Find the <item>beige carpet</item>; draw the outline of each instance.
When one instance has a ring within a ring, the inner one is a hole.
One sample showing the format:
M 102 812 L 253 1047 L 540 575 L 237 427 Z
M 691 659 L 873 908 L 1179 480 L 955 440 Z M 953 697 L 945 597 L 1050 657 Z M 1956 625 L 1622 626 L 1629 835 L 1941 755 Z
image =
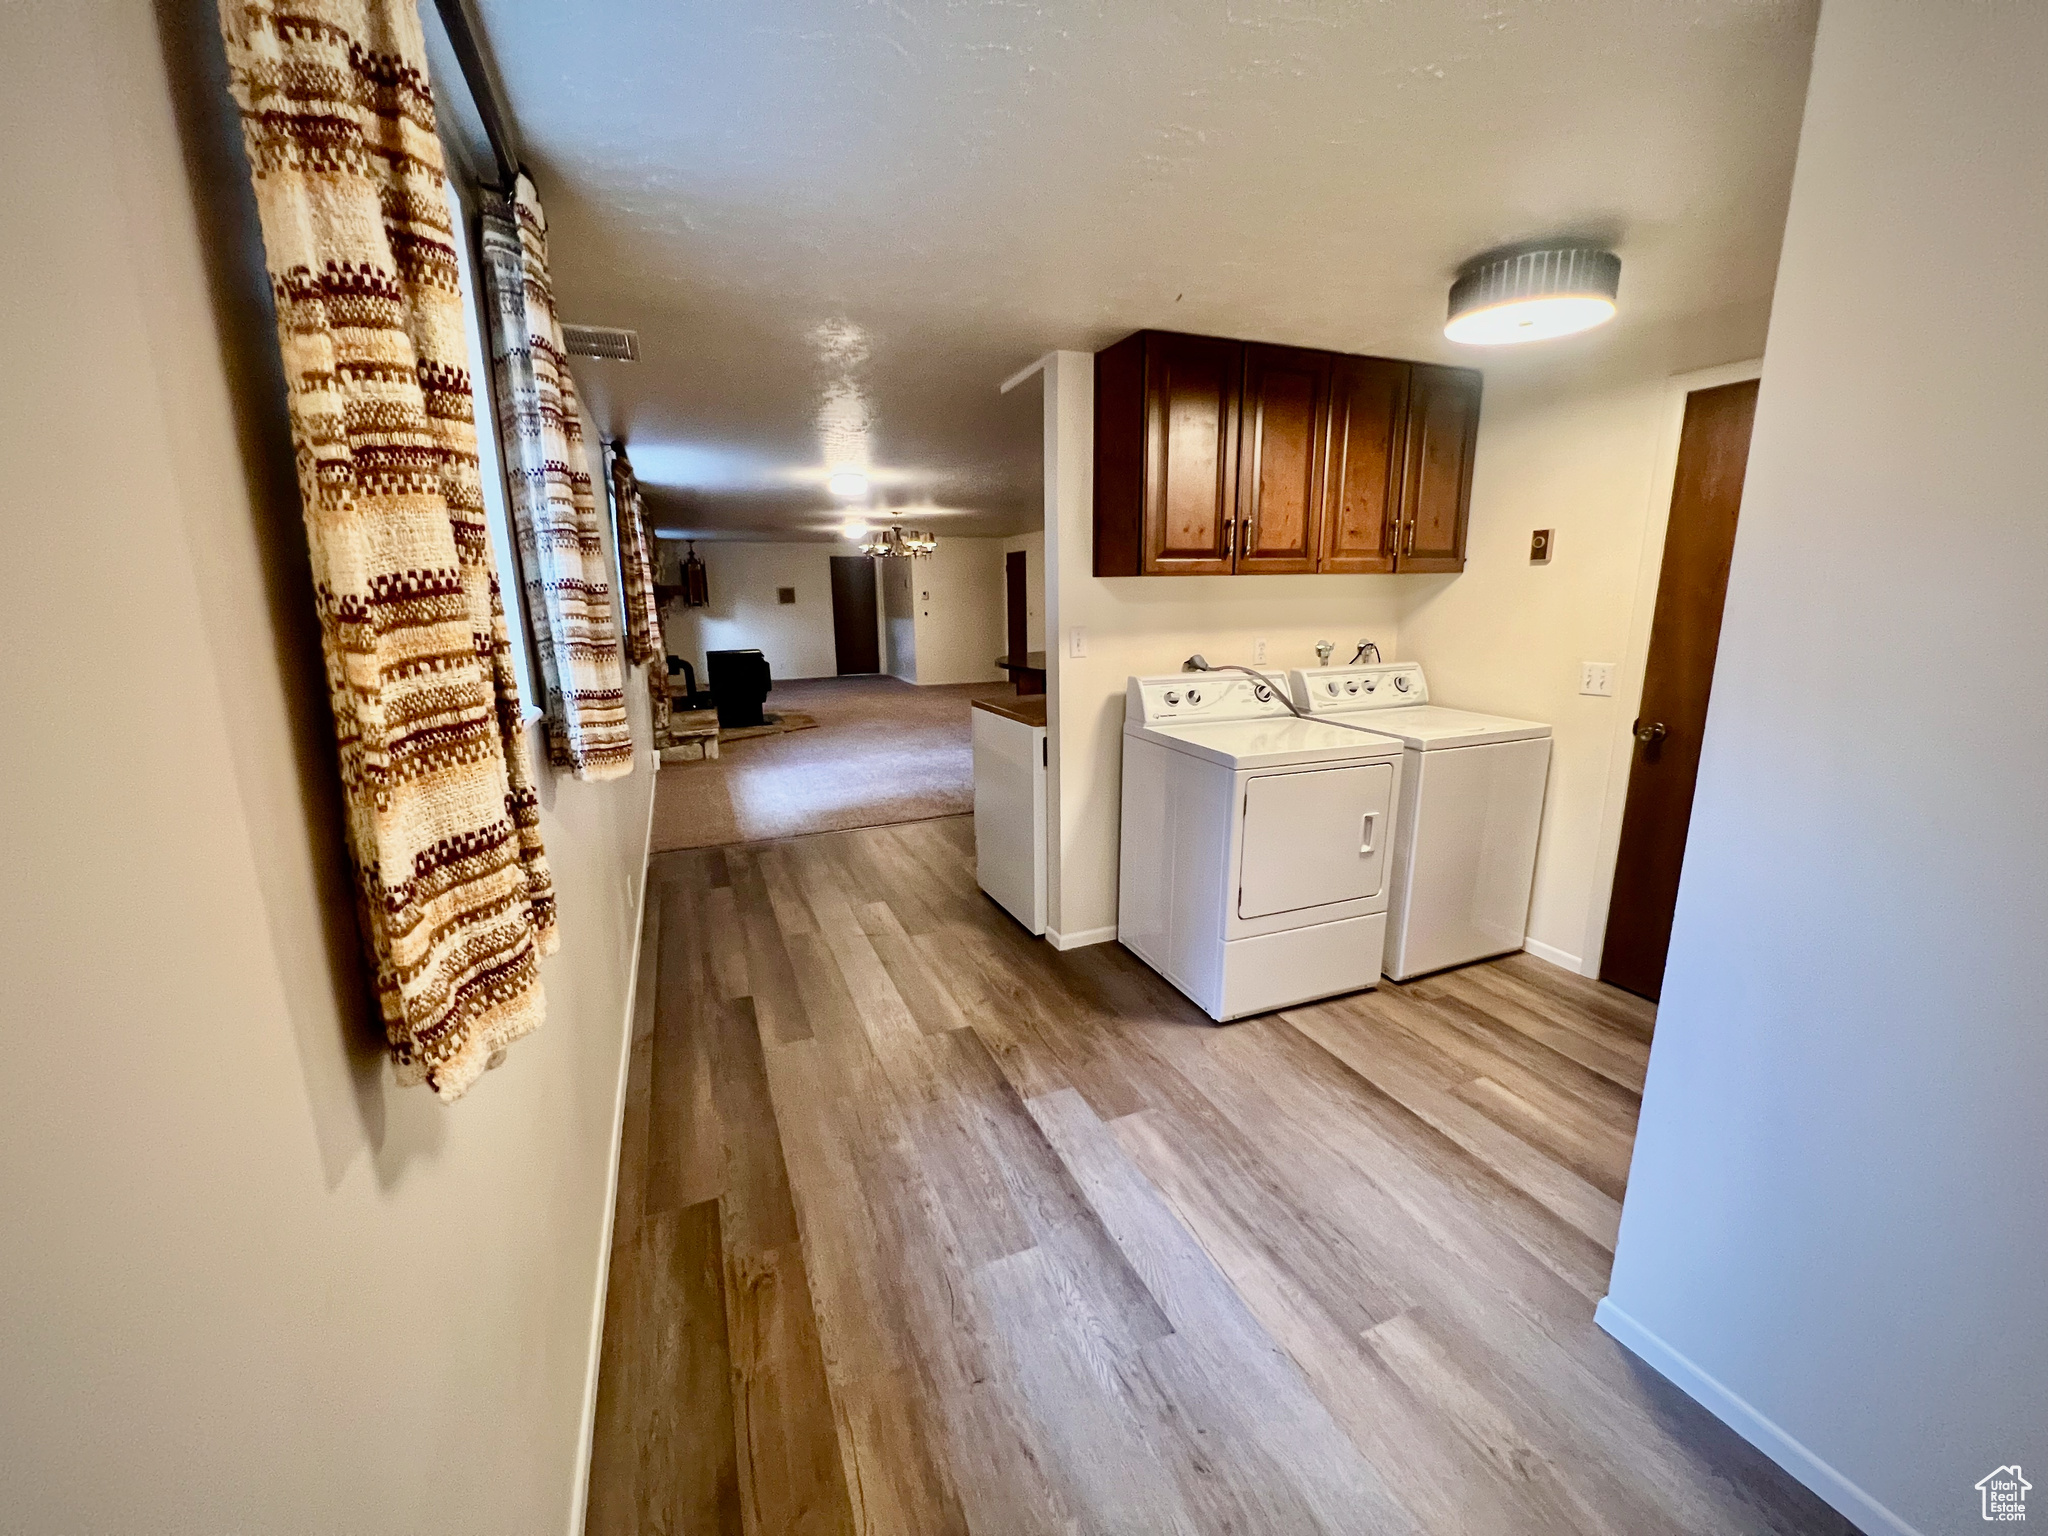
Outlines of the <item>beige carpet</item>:
M 664 765 L 657 786 L 652 847 L 656 851 L 715 846 L 807 833 L 961 814 L 972 810 L 971 698 L 1009 695 L 1006 682 L 920 688 L 885 676 L 777 682 L 766 704 L 769 711 L 801 711 L 816 718 L 817 728 L 721 743 L 719 759 Z

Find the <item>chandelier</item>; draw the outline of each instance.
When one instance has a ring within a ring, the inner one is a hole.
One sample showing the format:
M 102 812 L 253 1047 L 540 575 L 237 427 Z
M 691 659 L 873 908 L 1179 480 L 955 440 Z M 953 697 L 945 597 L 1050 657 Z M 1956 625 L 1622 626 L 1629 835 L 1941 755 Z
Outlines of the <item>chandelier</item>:
M 928 556 L 936 549 L 937 539 L 932 533 L 904 529 L 893 525 L 885 529 L 873 530 L 865 542 L 859 545 L 860 552 L 874 558 L 912 558 Z

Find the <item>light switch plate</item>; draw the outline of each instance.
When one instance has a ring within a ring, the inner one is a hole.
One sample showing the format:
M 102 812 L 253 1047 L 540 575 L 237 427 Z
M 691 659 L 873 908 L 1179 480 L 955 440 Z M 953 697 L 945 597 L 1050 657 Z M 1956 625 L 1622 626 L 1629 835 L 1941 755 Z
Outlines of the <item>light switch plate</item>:
M 1582 662 L 1582 673 L 1579 691 L 1584 696 L 1611 697 L 1613 692 L 1613 678 L 1615 664 L 1611 662 L 1590 662 Z
M 1254 642 L 1254 665 L 1264 665 L 1267 659 L 1267 641 L 1263 638 L 1257 638 Z
M 1069 633 L 1069 654 L 1071 658 L 1080 659 L 1087 656 L 1087 636 L 1085 626 L 1072 626 Z

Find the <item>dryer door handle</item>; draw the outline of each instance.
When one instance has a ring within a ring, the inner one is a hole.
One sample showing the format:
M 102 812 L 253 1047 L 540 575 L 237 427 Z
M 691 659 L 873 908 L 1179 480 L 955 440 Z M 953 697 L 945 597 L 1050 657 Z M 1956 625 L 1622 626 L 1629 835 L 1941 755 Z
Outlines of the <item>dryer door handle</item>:
M 1377 828 L 1378 810 L 1364 812 L 1361 823 L 1361 837 L 1360 856 L 1366 856 L 1374 852 L 1374 839 Z

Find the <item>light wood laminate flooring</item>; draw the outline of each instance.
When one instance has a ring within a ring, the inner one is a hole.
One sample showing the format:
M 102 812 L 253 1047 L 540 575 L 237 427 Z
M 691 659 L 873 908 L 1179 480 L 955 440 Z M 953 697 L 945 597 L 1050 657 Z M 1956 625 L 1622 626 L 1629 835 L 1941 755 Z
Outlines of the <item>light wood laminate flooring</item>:
M 971 820 L 956 818 L 657 856 L 652 874 L 601 1368 L 587 1529 L 613 1533 L 954 1532 L 1513 1533 L 1848 1532 L 1841 1518 L 1593 1326 L 1610 1261 L 1653 1016 L 1649 1005 L 1524 955 L 1219 1028 L 1117 945 L 1060 953 L 1029 937 L 975 888 Z

